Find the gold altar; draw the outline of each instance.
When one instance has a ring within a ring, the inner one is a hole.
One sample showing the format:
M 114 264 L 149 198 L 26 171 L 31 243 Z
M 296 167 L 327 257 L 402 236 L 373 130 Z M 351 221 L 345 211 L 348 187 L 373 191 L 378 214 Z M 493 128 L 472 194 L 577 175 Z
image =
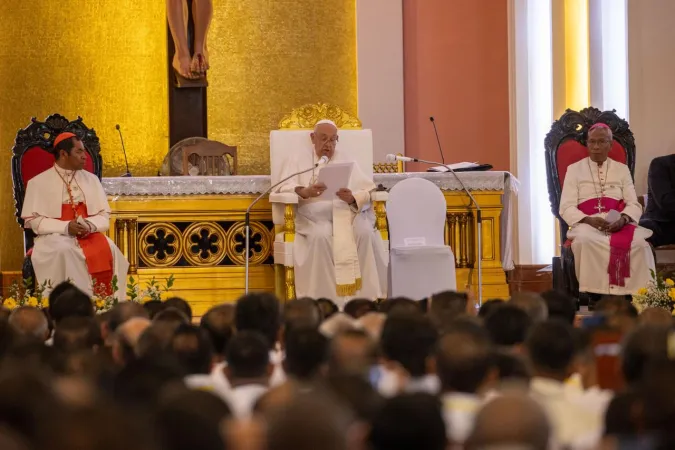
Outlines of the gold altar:
M 214 177 L 227 184 L 241 178 L 247 180 L 247 185 L 224 189 L 213 189 L 216 183 L 213 179 L 192 182 L 204 184 L 188 193 L 183 193 L 171 183 L 187 182 L 186 177 L 169 177 L 125 179 L 103 179 L 112 210 L 109 234 L 130 261 L 130 275 L 144 283 L 154 277 L 159 280 L 173 274 L 176 279 L 171 294 L 189 299 L 196 316 L 201 316 L 211 305 L 235 300 L 244 293 L 244 218 L 247 207 L 269 184 L 269 176 L 246 177 Z M 443 190 L 447 203 L 446 243 L 451 246 L 456 258 L 457 289 L 476 291 L 478 282 L 475 264 L 477 249 L 475 210 L 464 192 L 454 190 Z M 281 299 L 286 299 L 286 274 L 283 266 L 273 264 L 273 247 L 275 232 L 289 232 L 273 225 L 271 204 L 265 198 L 251 210 L 251 226 L 250 290 L 276 292 Z M 508 290 L 501 259 L 501 225 L 504 193 L 503 189 L 471 190 L 482 210 L 483 258 L 483 298 L 507 298 Z M 379 229 L 387 230 L 383 204 L 375 207 Z M 375 177 L 376 184 L 386 177 L 398 177 L 416 174 L 380 174 Z M 121 187 L 121 183 L 139 183 L 153 189 Z M 426 178 L 441 179 L 442 174 L 417 174 Z M 165 189 L 157 189 L 152 183 L 167 185 Z

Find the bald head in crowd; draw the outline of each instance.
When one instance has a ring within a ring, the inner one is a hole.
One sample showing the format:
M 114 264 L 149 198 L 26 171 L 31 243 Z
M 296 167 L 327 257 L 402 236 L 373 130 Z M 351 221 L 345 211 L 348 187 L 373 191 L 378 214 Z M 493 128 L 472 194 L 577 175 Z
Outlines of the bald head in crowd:
M 118 327 L 115 336 L 113 348 L 113 357 L 118 364 L 124 364 L 131 360 L 135 359 L 137 355 L 137 348 L 141 336 L 151 324 L 150 319 L 139 317 L 133 317 Z
M 524 395 L 505 394 L 486 404 L 476 415 L 473 432 L 465 444 L 465 450 L 475 450 L 489 448 L 526 448 L 532 450 L 546 450 L 549 444 L 550 426 L 543 410 L 535 401 Z
M 9 323 L 18 334 L 35 338 L 41 341 L 46 341 L 49 337 L 49 329 L 47 319 L 45 315 L 40 309 L 26 306 L 23 306 L 13 310 L 9 317 Z

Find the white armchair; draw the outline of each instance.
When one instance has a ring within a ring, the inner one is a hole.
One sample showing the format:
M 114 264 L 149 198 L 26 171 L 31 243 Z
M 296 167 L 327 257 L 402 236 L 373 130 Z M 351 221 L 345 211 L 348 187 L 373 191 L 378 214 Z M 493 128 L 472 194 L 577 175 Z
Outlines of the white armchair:
M 456 289 L 455 258 L 451 248 L 445 244 L 444 237 L 447 205 L 444 195 L 434 183 L 420 178 L 409 178 L 398 183 L 391 189 L 386 206 L 386 211 L 390 234 L 389 293 L 390 297 L 406 297 L 416 300 L 421 300 L 439 292 Z
M 295 278 L 293 256 L 293 245 L 295 238 L 295 220 L 298 198 L 297 194 L 281 193 L 270 193 L 269 200 L 272 205 L 273 220 L 275 225 L 274 263 L 282 266 L 284 271 L 284 292 L 276 292 L 281 299 L 295 299 Z M 307 129 L 273 130 L 270 135 L 271 184 L 280 181 L 280 174 L 286 158 L 297 158 L 300 162 L 300 167 L 311 167 L 313 163 L 312 154 L 313 150 L 310 137 L 312 130 Z M 373 171 L 373 146 L 371 130 L 347 129 L 340 129 L 339 134 L 339 141 L 335 152 L 348 153 L 365 174 L 372 177 Z M 376 217 L 376 226 L 385 241 L 385 248 L 388 248 L 388 241 L 385 204 L 389 193 L 376 191 L 371 194 L 371 199 Z

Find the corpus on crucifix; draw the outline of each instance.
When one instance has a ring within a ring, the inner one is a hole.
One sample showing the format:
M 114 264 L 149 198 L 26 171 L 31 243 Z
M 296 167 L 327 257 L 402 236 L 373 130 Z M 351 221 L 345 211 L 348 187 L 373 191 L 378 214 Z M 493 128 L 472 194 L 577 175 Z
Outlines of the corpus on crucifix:
M 173 68 L 179 85 L 195 80 L 203 79 L 210 66 L 207 45 L 207 36 L 213 14 L 212 0 L 191 0 L 192 19 L 194 23 L 194 32 L 192 37 L 188 34 L 189 14 L 189 0 L 167 0 L 167 17 L 175 48 L 175 52 L 172 63 Z M 191 47 L 189 40 L 190 36 L 193 40 Z

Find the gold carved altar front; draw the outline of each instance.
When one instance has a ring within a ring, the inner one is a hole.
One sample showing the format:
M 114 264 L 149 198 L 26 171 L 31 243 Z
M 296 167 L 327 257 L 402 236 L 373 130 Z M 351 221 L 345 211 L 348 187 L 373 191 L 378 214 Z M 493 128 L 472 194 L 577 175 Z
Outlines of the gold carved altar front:
M 245 292 L 244 261 L 244 225 L 245 211 L 254 199 L 269 186 L 269 177 L 263 176 L 243 177 L 167 177 L 127 179 L 103 179 L 112 211 L 109 235 L 129 260 L 131 276 L 143 283 L 153 278 L 160 280 L 173 275 L 176 280 L 171 294 L 186 298 L 192 305 L 195 315 L 199 316 L 215 304 L 234 301 Z M 288 282 L 294 275 L 282 266 L 273 264 L 273 246 L 275 233 L 282 232 L 288 235 L 294 233 L 292 216 L 285 219 L 286 227 L 273 226 L 271 204 L 264 198 L 251 210 L 250 290 L 274 292 L 282 299 L 287 298 Z M 476 258 L 478 253 L 475 210 L 464 192 L 447 188 L 444 192 L 447 203 L 446 243 L 452 247 L 456 260 L 457 289 L 476 291 L 478 283 Z M 483 298 L 508 298 L 508 289 L 501 259 L 504 188 L 498 189 L 498 174 L 491 183 L 492 189 L 471 189 L 482 209 L 483 259 Z M 375 174 L 375 182 L 389 187 L 398 180 L 414 174 Z M 375 206 L 378 226 L 386 236 L 386 218 L 384 204 Z M 443 190 L 444 174 L 416 174 L 437 182 Z

